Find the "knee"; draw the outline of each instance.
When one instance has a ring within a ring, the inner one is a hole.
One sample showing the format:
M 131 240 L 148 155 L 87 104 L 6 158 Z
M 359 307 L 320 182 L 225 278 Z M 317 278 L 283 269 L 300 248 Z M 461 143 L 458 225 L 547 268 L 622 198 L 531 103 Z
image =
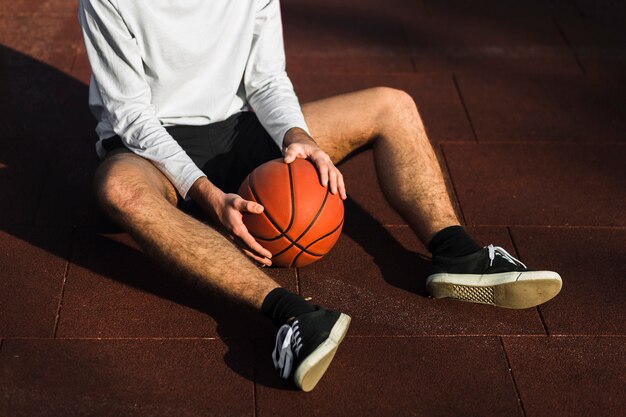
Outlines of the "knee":
M 130 214 L 135 209 L 140 207 L 142 203 L 151 191 L 148 186 L 142 184 L 130 175 L 124 175 L 125 169 L 110 170 L 105 161 L 98 169 L 94 178 L 93 187 L 97 202 L 104 211 L 110 214 Z
M 375 87 L 375 93 L 380 104 L 380 110 L 381 120 L 387 123 L 402 124 L 409 123 L 421 126 L 421 119 L 417 105 L 410 94 L 402 90 L 389 87 L 382 87 Z

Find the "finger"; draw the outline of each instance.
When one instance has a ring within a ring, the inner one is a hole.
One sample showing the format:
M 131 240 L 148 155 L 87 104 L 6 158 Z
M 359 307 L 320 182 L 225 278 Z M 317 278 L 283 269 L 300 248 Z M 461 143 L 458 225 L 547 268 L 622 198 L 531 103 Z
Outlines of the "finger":
M 332 194 L 337 194 L 337 169 L 332 167 L 329 171 L 329 175 L 330 189 Z
M 320 164 L 319 166 L 318 164 L 318 169 L 320 177 L 320 181 L 321 185 L 325 187 L 328 185 L 329 177 L 329 169 L 327 164 Z
M 253 259 L 258 262 L 263 266 L 271 266 L 272 264 L 271 260 L 267 258 L 261 257 L 255 254 L 249 250 L 244 248 L 243 251 L 247 256 Z
M 263 212 L 264 208 L 262 205 L 252 201 L 248 201 L 244 200 L 245 202 L 244 209 L 241 211 L 245 211 L 251 213 L 258 214 Z
M 255 202 L 246 200 L 240 197 L 235 200 L 233 204 L 234 208 L 241 212 L 247 212 L 257 214 L 263 212 L 264 208 L 263 206 Z
M 284 162 L 288 164 L 294 161 L 296 158 L 298 154 L 297 150 L 295 150 L 293 146 L 289 146 L 285 151 Z
M 338 184 L 337 184 L 340 195 L 343 200 L 347 199 L 347 196 L 345 184 L 343 176 L 339 171 L 338 173 Z
M 272 256 L 271 252 L 260 245 L 248 231 L 243 223 L 236 227 L 233 231 L 236 237 L 240 239 L 247 247 L 255 253 L 261 255 L 266 258 L 271 258 Z

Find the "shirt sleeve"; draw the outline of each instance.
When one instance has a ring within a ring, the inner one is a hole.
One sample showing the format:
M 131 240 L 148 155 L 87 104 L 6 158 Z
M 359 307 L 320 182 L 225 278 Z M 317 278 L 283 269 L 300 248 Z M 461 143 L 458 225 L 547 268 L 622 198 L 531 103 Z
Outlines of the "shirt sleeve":
M 285 133 L 293 127 L 299 127 L 310 134 L 291 82 L 287 75 L 279 0 L 258 0 L 257 3 L 262 3 L 256 14 L 253 38 L 251 49 L 244 75 L 244 81 L 246 93 L 249 102 L 256 113 L 261 123 L 281 149 Z
M 104 114 L 109 120 L 115 132 L 132 152 L 154 163 L 173 184 L 185 199 L 190 188 L 197 179 L 205 175 L 161 124 L 156 115 L 155 107 L 152 103 L 151 89 L 146 80 L 140 51 L 137 43 L 111 0 L 79 0 L 78 16 L 94 81 L 101 96 L 104 107 Z

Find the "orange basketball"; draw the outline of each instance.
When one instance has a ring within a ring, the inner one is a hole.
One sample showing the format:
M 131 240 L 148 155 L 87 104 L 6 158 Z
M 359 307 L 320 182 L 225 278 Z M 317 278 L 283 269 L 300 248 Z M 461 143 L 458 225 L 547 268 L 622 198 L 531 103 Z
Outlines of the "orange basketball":
M 243 220 L 250 233 L 258 242 L 272 253 L 272 265 L 284 267 L 301 267 L 312 263 L 322 258 L 333 247 L 342 230 L 344 214 L 343 202 L 338 194 L 331 194 L 329 188 L 321 185 L 317 171 L 312 163 L 305 159 L 298 158 L 288 165 L 281 159 L 272 160 L 258 167 L 244 180 L 239 189 L 239 195 L 246 199 L 261 204 L 266 209 L 260 214 L 252 214 L 244 213 Z

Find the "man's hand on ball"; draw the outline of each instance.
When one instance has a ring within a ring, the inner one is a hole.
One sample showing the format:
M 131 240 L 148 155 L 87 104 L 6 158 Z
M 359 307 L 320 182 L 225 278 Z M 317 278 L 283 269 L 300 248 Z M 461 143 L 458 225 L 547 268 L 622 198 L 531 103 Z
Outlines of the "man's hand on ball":
M 237 194 L 225 194 L 223 202 L 217 213 L 219 220 L 228 232 L 242 248 L 247 255 L 264 265 L 271 266 L 271 253 L 257 242 L 249 232 L 243 221 L 243 212 L 258 214 L 262 213 L 264 209 L 260 204 L 250 201 L 245 200 Z
M 258 214 L 262 213 L 264 209 L 262 205 L 254 202 L 245 200 L 240 196 L 236 194 L 226 194 L 216 187 L 204 177 L 195 182 L 189 192 L 191 197 L 223 227 L 226 232 L 241 248 L 244 253 L 253 259 L 265 266 L 270 266 L 272 263 L 270 259 L 272 255 L 269 251 L 259 244 L 249 232 L 243 221 L 243 212 Z
M 329 186 L 331 193 L 335 194 L 339 193 L 342 199 L 347 199 L 345 184 L 343 176 L 339 170 L 333 163 L 331 159 L 305 131 L 299 128 L 291 128 L 285 135 L 283 143 L 284 151 L 284 162 L 289 164 L 297 158 L 310 159 L 317 168 L 320 176 L 320 182 L 324 187 Z

